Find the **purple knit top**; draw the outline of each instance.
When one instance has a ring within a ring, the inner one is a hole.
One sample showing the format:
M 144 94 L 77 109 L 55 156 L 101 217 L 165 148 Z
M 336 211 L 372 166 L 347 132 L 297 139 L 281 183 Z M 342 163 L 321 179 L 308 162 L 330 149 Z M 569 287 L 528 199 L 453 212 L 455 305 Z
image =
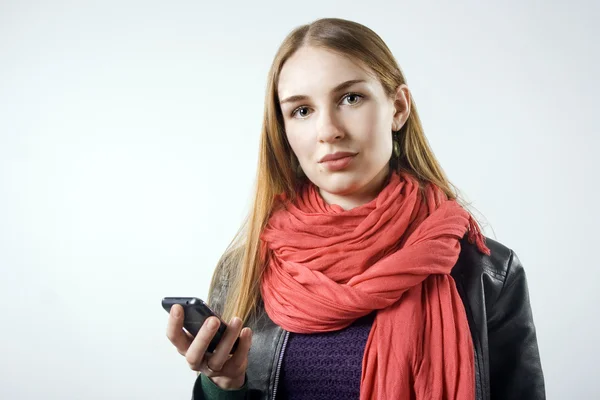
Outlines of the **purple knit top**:
M 357 320 L 350 326 L 340 331 L 312 334 L 302 334 L 290 333 L 284 355 L 281 370 L 277 399 L 294 400 L 330 400 L 341 399 L 346 400 L 359 399 L 360 384 L 364 351 L 374 318 L 376 313 L 372 313 Z

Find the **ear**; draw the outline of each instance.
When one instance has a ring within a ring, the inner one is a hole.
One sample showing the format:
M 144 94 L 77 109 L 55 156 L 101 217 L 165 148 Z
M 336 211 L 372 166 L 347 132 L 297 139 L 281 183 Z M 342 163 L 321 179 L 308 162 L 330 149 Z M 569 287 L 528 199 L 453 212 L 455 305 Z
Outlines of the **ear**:
M 394 107 L 394 112 L 392 124 L 392 130 L 397 131 L 401 129 L 406 122 L 410 114 L 411 108 L 411 95 L 408 87 L 406 84 L 402 84 L 397 88 L 393 103 Z

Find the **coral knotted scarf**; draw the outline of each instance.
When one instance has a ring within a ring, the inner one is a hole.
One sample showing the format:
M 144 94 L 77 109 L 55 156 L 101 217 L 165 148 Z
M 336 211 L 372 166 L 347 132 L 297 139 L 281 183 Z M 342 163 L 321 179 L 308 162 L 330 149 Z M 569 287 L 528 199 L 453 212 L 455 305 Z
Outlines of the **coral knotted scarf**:
M 288 331 L 299 333 L 325 332 L 343 329 L 362 316 L 378 310 L 367 341 L 363 358 L 360 391 L 360 400 L 386 399 L 450 399 L 466 400 L 475 398 L 474 350 L 464 307 L 450 273 L 459 256 L 461 239 L 466 233 L 482 252 L 489 254 L 480 231 L 468 212 L 431 183 L 420 189 L 417 180 L 409 174 L 394 171 L 377 197 L 368 203 L 349 210 L 325 203 L 314 184 L 304 184 L 294 202 L 286 201 L 285 195 L 277 196 L 277 204 L 261 236 L 267 262 L 261 283 L 261 291 L 266 311 L 273 321 Z

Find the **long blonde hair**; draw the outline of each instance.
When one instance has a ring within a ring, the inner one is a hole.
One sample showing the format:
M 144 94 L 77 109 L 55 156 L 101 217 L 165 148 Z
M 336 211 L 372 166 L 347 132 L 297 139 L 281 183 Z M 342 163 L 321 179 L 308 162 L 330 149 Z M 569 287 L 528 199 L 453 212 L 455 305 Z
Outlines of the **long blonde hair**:
M 247 321 L 260 301 L 260 280 L 264 266 L 260 256 L 261 246 L 260 235 L 270 215 L 275 195 L 283 192 L 293 200 L 299 178 L 292 163 L 293 155 L 285 134 L 278 96 L 278 81 L 283 64 L 300 48 L 307 45 L 326 49 L 355 60 L 361 60 L 363 64 L 375 73 L 388 96 L 393 96 L 397 88 L 406 82 L 402 72 L 389 48 L 375 32 L 356 22 L 334 18 L 324 18 L 294 29 L 284 40 L 276 54 L 269 72 L 266 92 L 256 180 L 252 206 L 249 214 L 225 253 L 240 251 L 240 258 L 230 277 L 228 293 L 222 316 L 226 322 L 235 315 Z M 457 199 L 457 190 L 448 180 L 433 153 L 424 134 L 414 101 L 411 95 L 411 111 L 407 121 L 399 132 L 400 156 L 393 164 L 393 168 L 411 173 L 421 182 L 432 182 L 442 189 L 450 199 Z M 215 273 L 210 290 L 211 292 L 218 280 Z

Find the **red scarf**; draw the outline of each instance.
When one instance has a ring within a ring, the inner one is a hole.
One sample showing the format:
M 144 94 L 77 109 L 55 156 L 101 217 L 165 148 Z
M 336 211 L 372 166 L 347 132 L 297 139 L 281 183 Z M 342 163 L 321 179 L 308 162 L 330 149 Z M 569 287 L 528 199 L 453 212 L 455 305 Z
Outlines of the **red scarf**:
M 268 249 L 268 262 L 262 278 L 261 289 L 266 311 L 272 320 L 286 330 L 298 333 L 328 332 L 345 328 L 358 318 L 378 309 L 363 355 L 360 399 L 451 399 L 466 400 L 475 398 L 474 350 L 464 307 L 450 273 L 458 258 L 460 250 L 459 240 L 468 232 L 470 240 L 476 242 L 481 252 L 490 253 L 470 214 L 455 201 L 449 200 L 437 186 L 430 184 L 421 192 L 417 181 L 409 174 L 392 172 L 385 187 L 373 201 L 350 210 L 343 210 L 340 206 L 326 204 L 313 184 L 306 184 L 292 204 L 282 194 L 260 238 Z

